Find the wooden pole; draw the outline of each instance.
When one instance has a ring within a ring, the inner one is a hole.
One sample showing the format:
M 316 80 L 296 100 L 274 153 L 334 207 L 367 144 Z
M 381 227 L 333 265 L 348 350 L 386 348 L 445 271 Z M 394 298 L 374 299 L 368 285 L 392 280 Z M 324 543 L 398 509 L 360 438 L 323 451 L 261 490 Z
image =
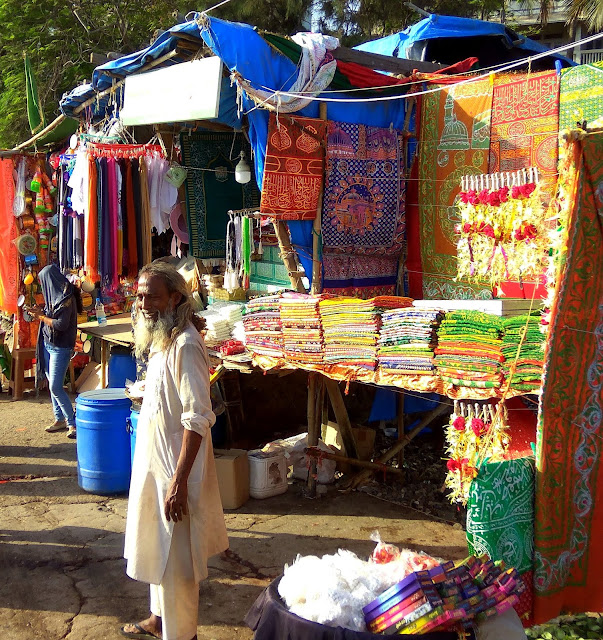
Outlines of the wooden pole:
M 400 440 L 395 445 L 376 460 L 377 463 L 385 463 L 398 454 L 422 429 L 433 421 L 437 417 L 449 409 L 451 405 L 447 403 L 443 403 L 426 415 L 421 422 Z M 364 470 L 352 477 L 347 485 L 352 488 L 356 488 L 363 482 L 369 478 L 372 473 L 372 470 Z
M 311 457 L 332 459 L 331 460 L 348 463 L 352 465 L 374 470 L 391 473 L 398 475 L 404 474 L 404 471 L 397 468 L 379 464 L 375 462 L 365 461 L 351 458 L 331 452 L 327 452 L 317 448 L 310 447 L 305 449 L 305 453 Z
M 318 443 L 318 433 L 316 416 L 318 379 L 320 374 L 313 372 L 308 372 L 308 395 L 307 408 L 308 430 L 307 442 L 309 447 L 315 447 Z M 312 459 L 309 468 L 306 497 L 313 498 L 316 496 L 316 460 Z
M 331 379 L 325 377 L 325 384 L 333 409 L 344 447 L 348 456 L 352 458 L 358 458 L 356 444 L 349 417 L 338 383 Z
M 321 225 L 324 185 L 324 176 L 326 172 L 326 166 L 323 175 L 323 187 L 320 192 L 317 208 L 316 218 L 314 219 L 312 236 L 313 240 L 312 263 L 312 274 L 311 293 L 317 294 L 322 292 L 322 259 L 321 261 L 322 245 Z M 320 120 L 327 120 L 327 104 L 322 102 L 319 105 Z M 326 148 L 322 148 L 325 155 L 325 163 L 326 161 Z
M 61 114 L 59 116 L 43 129 L 41 131 L 25 142 L 15 147 L 12 151 L 18 151 L 30 146 L 39 139 L 56 128 L 65 119 L 65 115 Z
M 398 394 L 397 401 L 397 420 L 398 442 L 403 439 L 405 431 L 405 423 L 404 410 L 405 398 L 404 391 L 402 391 Z M 402 448 L 398 454 L 398 468 L 402 469 L 404 461 L 404 448 Z
M 306 289 L 301 280 L 301 275 L 298 269 L 295 257 L 295 253 L 290 241 L 289 233 L 286 222 L 274 220 L 273 224 L 278 241 L 281 257 L 288 273 L 292 288 L 299 293 L 306 293 Z

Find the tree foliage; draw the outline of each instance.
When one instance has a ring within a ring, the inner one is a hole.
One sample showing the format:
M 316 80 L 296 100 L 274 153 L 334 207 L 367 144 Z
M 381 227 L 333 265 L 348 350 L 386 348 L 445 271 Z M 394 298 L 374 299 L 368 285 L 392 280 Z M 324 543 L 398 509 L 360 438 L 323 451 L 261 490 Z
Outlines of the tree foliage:
M 89 63 L 90 52 L 116 51 L 125 54 L 147 46 L 154 32 L 174 25 L 174 11 L 185 14 L 192 6 L 181 1 L 155 0 L 48 0 L 44 3 L 34 0 L 0 0 L 0 147 L 9 148 L 29 137 L 25 99 L 23 52 L 27 52 L 36 76 L 47 123 L 56 116 L 60 97 L 82 81 L 90 80 L 93 66 Z M 212 11 L 212 15 L 230 20 L 246 22 L 265 30 L 287 35 L 309 28 L 311 14 L 322 32 L 335 34 L 348 46 L 396 32 L 418 21 L 422 17 L 406 6 L 403 0 L 233 0 L 227 4 Z M 414 0 L 426 12 L 468 17 L 504 19 L 507 0 Z M 595 28 L 603 28 L 603 0 L 566 0 L 569 17 L 585 16 Z M 521 0 L 541 7 L 541 20 L 545 24 L 552 0 Z M 208 9 L 219 1 L 205 0 L 196 10 Z
M 0 129 L 0 147 L 9 148 L 29 137 L 26 107 L 23 52 L 27 52 L 37 79 L 40 97 L 48 123 L 58 114 L 58 102 L 63 93 L 70 90 L 81 82 L 90 79 L 93 66 L 89 63 L 90 53 L 112 51 L 128 53 L 147 46 L 154 31 L 159 28 L 167 28 L 173 24 L 172 11 L 185 10 L 187 5 L 161 0 L 115 0 L 111 2 L 95 0 L 48 0 L 44 3 L 34 0 L 0 0 Z

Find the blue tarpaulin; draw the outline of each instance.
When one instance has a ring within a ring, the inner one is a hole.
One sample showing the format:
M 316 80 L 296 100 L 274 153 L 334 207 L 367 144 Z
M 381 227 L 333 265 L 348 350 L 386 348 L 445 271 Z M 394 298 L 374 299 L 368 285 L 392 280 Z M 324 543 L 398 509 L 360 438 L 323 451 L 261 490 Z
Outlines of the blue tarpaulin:
M 297 67 L 292 61 L 276 51 L 249 25 L 229 22 L 215 18 L 207 18 L 201 28 L 201 36 L 214 53 L 219 56 L 231 71 L 237 71 L 256 88 L 288 90 L 297 78 Z M 325 92 L 330 97 L 340 97 L 342 102 L 328 102 L 328 116 L 329 120 L 386 128 L 391 125 L 398 130 L 404 130 L 405 100 L 400 99 L 368 103 L 354 103 L 346 102 L 349 96 Z M 249 134 L 253 150 L 257 184 L 262 186 L 269 114 L 266 109 L 257 109 L 251 99 L 243 95 L 243 110 L 247 115 L 250 127 Z M 306 273 L 310 278 L 312 271 L 312 221 L 288 223 L 293 243 L 297 250 Z M 319 103 L 315 101 L 296 113 L 308 117 L 319 118 Z
M 181 34 L 199 39 L 199 47 L 203 44 L 197 23 L 193 20 L 176 26 L 160 35 L 149 47 L 106 63 L 95 68 L 92 82 L 77 87 L 63 96 L 59 104 L 61 112 L 69 116 L 74 116 L 74 110 L 84 102 L 94 97 L 96 93 L 110 88 L 116 79 L 123 78 L 138 72 L 147 64 L 158 59 L 176 48 Z M 241 129 L 241 119 L 237 113 L 236 100 L 236 90 L 225 77 L 222 82 L 218 117 L 215 121 L 225 124 L 235 129 Z M 104 117 L 109 106 L 109 96 L 105 96 L 99 100 L 95 100 L 91 107 L 93 117 Z M 173 64 L 177 64 L 182 61 L 177 56 L 157 67 Z
M 473 19 L 433 14 L 401 32 L 359 45 L 355 48 L 359 50 L 406 59 L 420 59 L 416 54 L 420 51 L 423 43 L 440 39 L 458 38 L 485 37 L 493 36 L 498 38 L 508 50 L 518 49 L 526 56 L 551 50 L 546 46 L 517 33 L 503 24 Z M 568 58 L 559 54 L 551 54 L 551 58 L 559 60 L 567 66 L 576 64 Z M 475 51 L 473 55 L 479 57 L 479 52 Z

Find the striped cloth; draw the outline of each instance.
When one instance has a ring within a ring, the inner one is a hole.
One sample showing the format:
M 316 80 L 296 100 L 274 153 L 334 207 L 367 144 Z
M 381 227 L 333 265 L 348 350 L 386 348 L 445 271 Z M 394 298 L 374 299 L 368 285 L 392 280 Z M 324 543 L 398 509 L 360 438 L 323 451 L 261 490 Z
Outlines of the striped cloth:
M 438 372 L 443 381 L 456 386 L 483 388 L 497 388 L 501 386 L 503 379 L 501 366 L 504 360 L 501 333 L 504 326 L 500 317 L 477 311 L 458 310 L 447 313 L 438 331 L 438 344 L 435 350 L 436 357 L 435 361 Z
M 378 362 L 381 369 L 391 373 L 400 373 L 416 375 L 435 375 L 434 360 L 434 349 L 437 344 L 437 330 L 444 315 L 439 309 L 428 309 L 404 308 L 386 311 L 382 315 L 382 325 L 379 340 Z
M 291 360 L 302 363 L 319 364 L 323 362 L 324 353 L 323 334 L 321 321 L 318 306 L 323 296 L 318 296 L 288 292 L 282 295 L 279 305 L 283 337 L 284 355 Z
M 319 306 L 323 329 L 325 345 L 324 361 L 329 364 L 342 363 L 374 370 L 377 363 L 377 348 L 382 313 L 386 309 L 394 309 L 410 306 L 412 299 L 392 296 L 379 296 L 366 300 L 345 297 L 331 298 L 321 301 Z
M 544 352 L 545 336 L 541 331 L 540 315 L 526 315 L 503 319 L 504 333 L 503 337 L 502 350 L 505 360 L 502 369 L 507 381 L 511 377 L 510 388 L 523 391 L 536 391 L 540 389 L 544 363 Z M 513 365 L 516 361 L 516 364 L 513 371 Z
M 250 300 L 245 307 L 245 314 L 243 318 L 247 348 L 254 353 L 275 357 L 283 357 L 283 337 L 280 316 L 280 295 L 273 295 Z

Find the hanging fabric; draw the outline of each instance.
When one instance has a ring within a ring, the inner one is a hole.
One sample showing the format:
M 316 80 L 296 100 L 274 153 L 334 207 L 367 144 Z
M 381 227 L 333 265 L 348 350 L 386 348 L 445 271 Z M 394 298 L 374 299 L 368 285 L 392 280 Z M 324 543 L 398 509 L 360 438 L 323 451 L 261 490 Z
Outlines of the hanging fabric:
M 18 291 L 18 252 L 14 241 L 17 236 L 16 218 L 13 214 L 13 204 L 15 197 L 15 186 L 13 180 L 13 159 L 3 158 L 0 162 L 0 309 L 8 313 L 16 313 L 18 309 L 17 305 Z
M 418 154 L 418 175 L 419 219 L 423 297 L 429 299 L 491 298 L 491 290 L 485 286 L 456 280 L 457 275 L 455 221 L 449 213 L 453 207 L 459 187 L 459 176 L 471 173 L 485 173 L 488 169 L 488 153 L 490 146 L 490 123 L 493 87 L 490 78 L 447 88 L 422 96 L 421 113 L 421 135 Z
M 488 169 L 490 173 L 511 171 L 531 167 L 537 167 L 541 177 L 543 193 L 546 205 L 554 193 L 557 168 L 559 120 L 559 76 L 556 71 L 542 73 L 496 76 L 493 93 L 489 164 Z

